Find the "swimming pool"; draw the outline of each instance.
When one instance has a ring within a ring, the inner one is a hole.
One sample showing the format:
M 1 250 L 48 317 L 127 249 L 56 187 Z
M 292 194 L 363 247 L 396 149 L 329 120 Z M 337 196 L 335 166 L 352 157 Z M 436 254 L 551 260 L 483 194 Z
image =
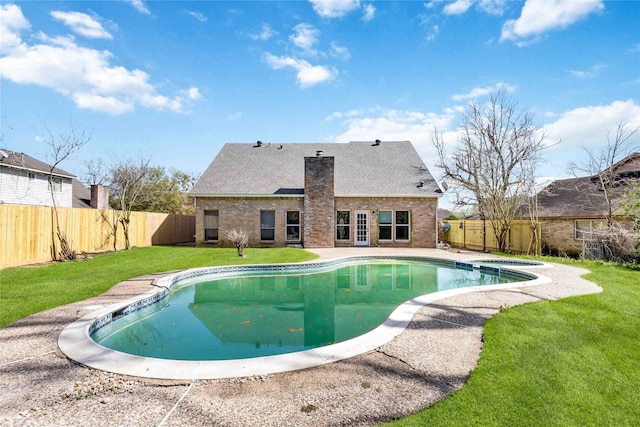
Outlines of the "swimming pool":
M 533 274 L 504 268 L 449 260 L 417 257 L 371 257 L 352 257 L 325 262 L 287 265 L 220 267 L 190 270 L 163 278 L 159 291 L 85 317 L 71 325 L 60 336 L 59 345 L 64 353 L 83 364 L 114 372 L 158 378 L 217 378 L 294 370 L 342 359 L 371 350 L 391 340 L 404 329 L 415 312 L 427 302 L 461 292 L 539 284 L 540 278 Z M 464 288 L 470 279 L 474 279 L 473 286 Z M 185 332 L 194 330 L 197 334 L 187 336 Z

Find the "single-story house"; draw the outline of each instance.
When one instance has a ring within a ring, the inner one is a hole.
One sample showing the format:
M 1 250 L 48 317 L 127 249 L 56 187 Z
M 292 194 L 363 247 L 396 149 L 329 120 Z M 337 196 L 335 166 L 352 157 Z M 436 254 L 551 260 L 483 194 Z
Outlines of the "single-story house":
M 538 214 L 541 225 L 541 234 L 543 249 L 547 252 L 572 254 L 581 253 L 583 240 L 591 240 L 592 232 L 598 228 L 606 225 L 606 217 L 608 213 L 608 206 L 603 189 L 598 175 L 584 177 L 556 180 L 543 189 L 537 196 L 538 204 Z M 615 173 L 615 183 L 613 187 L 613 210 L 617 212 L 620 200 L 631 182 L 640 182 L 640 153 L 633 153 L 612 166 Z M 625 221 L 630 228 L 635 225 L 630 221 L 619 216 L 620 221 Z
M 55 198 L 56 206 L 64 208 L 86 208 L 95 207 L 108 209 L 108 188 L 103 186 L 90 189 L 83 185 L 74 175 L 59 168 L 52 169 L 51 165 L 25 154 L 4 149 L 0 149 L 0 203 L 43 206 L 53 206 L 52 192 Z M 94 205 L 90 204 L 93 196 Z M 94 203 L 99 199 L 99 206 Z M 52 183 L 48 183 L 51 175 Z M 53 185 L 53 192 L 50 190 Z
M 378 140 L 344 143 L 226 143 L 190 192 L 196 203 L 196 245 L 232 246 L 226 234 L 232 230 L 247 232 L 251 247 L 287 246 L 322 247 L 354 246 L 435 247 L 437 242 L 437 204 L 442 191 L 410 141 L 384 142 Z

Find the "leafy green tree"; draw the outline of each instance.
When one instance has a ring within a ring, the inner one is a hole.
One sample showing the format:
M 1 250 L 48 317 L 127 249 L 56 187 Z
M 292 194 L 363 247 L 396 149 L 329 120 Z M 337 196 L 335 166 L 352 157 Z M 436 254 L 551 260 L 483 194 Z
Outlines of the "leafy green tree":
M 189 201 L 187 194 L 197 179 L 197 177 L 188 174 L 175 169 L 170 169 L 168 173 L 165 168 L 161 167 L 148 168 L 143 190 L 132 210 L 140 211 L 157 212 L 179 214 L 192 214 L 194 209 L 193 206 Z

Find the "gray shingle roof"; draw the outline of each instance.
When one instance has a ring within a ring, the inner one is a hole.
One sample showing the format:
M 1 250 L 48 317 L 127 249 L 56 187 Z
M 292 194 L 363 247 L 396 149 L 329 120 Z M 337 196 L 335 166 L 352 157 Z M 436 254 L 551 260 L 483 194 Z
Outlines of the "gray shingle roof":
M 236 143 L 226 144 L 203 174 L 189 194 L 196 196 L 283 195 L 304 193 L 304 157 L 313 157 L 321 149 L 323 156 L 335 157 L 335 196 L 411 196 L 436 197 L 441 195 L 438 185 L 413 146 L 410 141 L 383 142 L 376 146 L 372 140 L 346 143 L 264 143 L 259 148 L 256 144 Z M 420 180 L 424 183 L 422 187 L 418 187 Z
M 48 174 L 51 170 L 51 165 L 48 164 L 23 153 L 14 152 L 6 149 L 0 149 L 0 165 L 2 165 L 16 169 L 19 169 L 36 172 L 40 172 Z M 54 175 L 71 178 L 76 176 L 59 168 L 54 168 L 53 173 Z M 7 154 L 6 158 L 2 153 Z
M 595 175 L 590 177 L 582 177 L 557 180 L 545 187 L 538 195 L 539 217 L 544 218 L 584 218 L 603 217 L 609 213 L 605 195 L 598 177 Z M 619 171 L 616 177 L 616 183 L 612 189 L 613 209 L 617 208 L 629 184 L 633 182 L 640 182 L 640 153 L 634 153 L 612 167 Z

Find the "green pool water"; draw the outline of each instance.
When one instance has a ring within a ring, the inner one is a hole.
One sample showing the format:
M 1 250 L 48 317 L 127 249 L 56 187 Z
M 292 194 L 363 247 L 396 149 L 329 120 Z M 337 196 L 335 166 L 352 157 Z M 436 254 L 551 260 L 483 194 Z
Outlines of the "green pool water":
M 323 346 L 347 340 L 363 334 L 382 324 L 399 305 L 417 296 L 454 288 L 512 282 L 518 280 L 505 275 L 498 276 L 490 272 L 455 268 L 421 261 L 381 261 L 344 265 L 329 271 L 252 274 L 217 279 L 207 278 L 203 281 L 176 288 L 168 300 L 142 312 L 119 319 L 96 331 L 92 337 L 95 341 L 108 348 L 140 356 L 179 360 L 222 360 L 248 358 L 295 352 Z

